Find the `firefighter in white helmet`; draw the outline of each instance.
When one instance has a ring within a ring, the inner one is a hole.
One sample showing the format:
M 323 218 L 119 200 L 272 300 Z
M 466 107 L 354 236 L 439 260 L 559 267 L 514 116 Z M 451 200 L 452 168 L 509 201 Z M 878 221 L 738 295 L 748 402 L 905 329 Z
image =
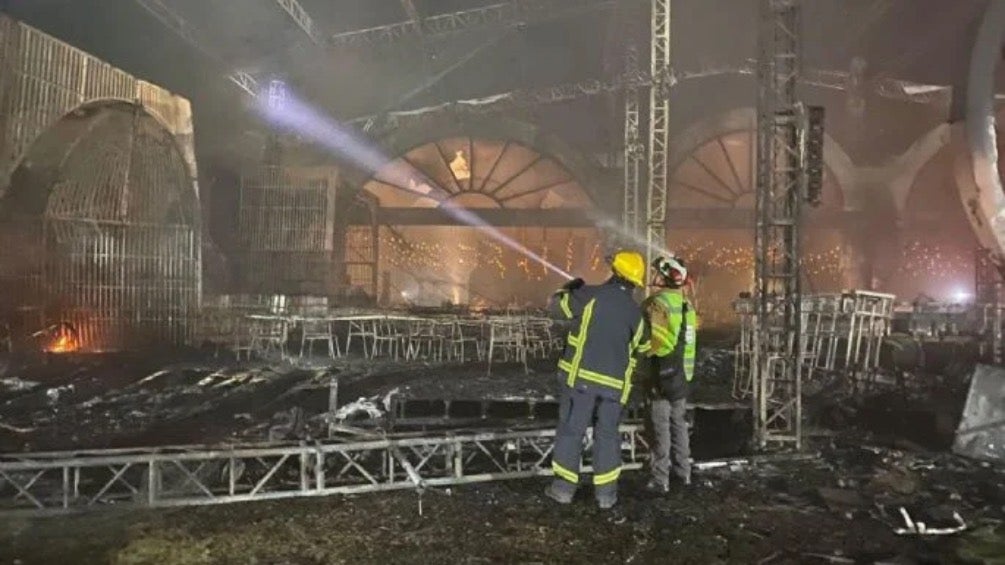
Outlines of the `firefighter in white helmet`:
M 687 269 L 681 259 L 672 255 L 658 258 L 652 263 L 653 273 L 652 285 L 658 289 L 641 305 L 650 332 L 650 345 L 644 370 L 648 381 L 647 400 L 654 441 L 650 465 L 651 477 L 646 489 L 659 493 L 669 492 L 671 485 L 671 470 L 676 485 L 685 486 L 691 484 L 691 471 L 688 426 L 686 420 L 686 408 L 689 386 L 694 374 L 695 362 L 697 317 L 694 309 L 681 290 L 690 282 Z

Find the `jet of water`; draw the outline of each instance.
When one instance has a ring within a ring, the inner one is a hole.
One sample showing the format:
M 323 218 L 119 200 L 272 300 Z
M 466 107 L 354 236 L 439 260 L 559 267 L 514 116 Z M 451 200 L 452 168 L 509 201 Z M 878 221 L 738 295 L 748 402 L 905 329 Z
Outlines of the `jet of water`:
M 350 130 L 297 98 L 292 92 L 286 91 L 282 103 L 269 102 L 268 97 L 259 95 L 256 109 L 271 125 L 293 132 L 323 147 L 338 157 L 350 162 L 373 175 L 378 175 L 400 186 L 428 185 L 436 190 L 436 194 L 424 195 L 416 190 L 417 196 L 428 196 L 440 202 L 440 209 L 464 224 L 481 230 L 500 243 L 515 251 L 524 255 L 567 280 L 571 280 L 573 276 L 503 233 L 470 210 L 453 204 L 448 199 L 449 193 L 426 175 L 403 161 L 396 161 L 364 140 L 359 138 Z
M 593 212 L 591 218 L 596 226 L 600 229 L 617 235 L 620 240 L 630 242 L 639 249 L 645 251 L 648 247 L 652 251 L 654 255 L 660 255 L 664 256 L 673 255 L 664 245 L 650 247 L 645 237 L 629 231 L 619 222 L 599 213 Z

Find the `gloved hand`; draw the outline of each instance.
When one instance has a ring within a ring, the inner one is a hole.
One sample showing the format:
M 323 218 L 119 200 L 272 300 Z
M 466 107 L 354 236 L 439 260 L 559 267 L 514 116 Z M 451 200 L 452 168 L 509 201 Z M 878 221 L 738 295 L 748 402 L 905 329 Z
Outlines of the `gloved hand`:
M 576 278 L 569 281 L 561 287 L 562 290 L 573 291 L 578 289 L 585 285 L 585 281 L 581 278 Z

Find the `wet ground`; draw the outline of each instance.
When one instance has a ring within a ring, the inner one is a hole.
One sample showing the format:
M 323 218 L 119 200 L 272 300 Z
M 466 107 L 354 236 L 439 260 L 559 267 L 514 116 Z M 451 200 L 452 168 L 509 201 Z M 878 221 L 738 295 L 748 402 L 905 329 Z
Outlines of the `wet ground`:
M 35 520 L 0 520 L 0 562 L 16 563 L 528 563 L 1005 563 L 1005 471 L 942 454 L 922 455 L 876 447 L 822 444 L 821 456 L 801 461 L 781 461 L 699 473 L 697 487 L 656 499 L 642 493 L 643 473 L 626 473 L 618 506 L 612 511 L 597 510 L 585 489 L 570 506 L 558 506 L 540 495 L 544 480 L 525 480 L 426 492 L 423 496 L 405 492 L 156 511 L 116 512 Z M 905 527 L 899 508 L 931 527 L 955 526 L 954 511 L 967 523 L 965 532 L 948 536 L 897 535 L 894 530 Z

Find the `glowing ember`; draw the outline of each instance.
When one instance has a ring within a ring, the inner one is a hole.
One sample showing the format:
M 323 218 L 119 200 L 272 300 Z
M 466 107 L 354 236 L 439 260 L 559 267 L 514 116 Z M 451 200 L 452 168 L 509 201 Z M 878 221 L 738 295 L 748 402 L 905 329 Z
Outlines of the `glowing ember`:
M 80 343 L 76 336 L 68 330 L 64 328 L 60 332 L 55 339 L 46 349 L 47 352 L 54 353 L 66 353 L 78 351 L 80 348 Z

